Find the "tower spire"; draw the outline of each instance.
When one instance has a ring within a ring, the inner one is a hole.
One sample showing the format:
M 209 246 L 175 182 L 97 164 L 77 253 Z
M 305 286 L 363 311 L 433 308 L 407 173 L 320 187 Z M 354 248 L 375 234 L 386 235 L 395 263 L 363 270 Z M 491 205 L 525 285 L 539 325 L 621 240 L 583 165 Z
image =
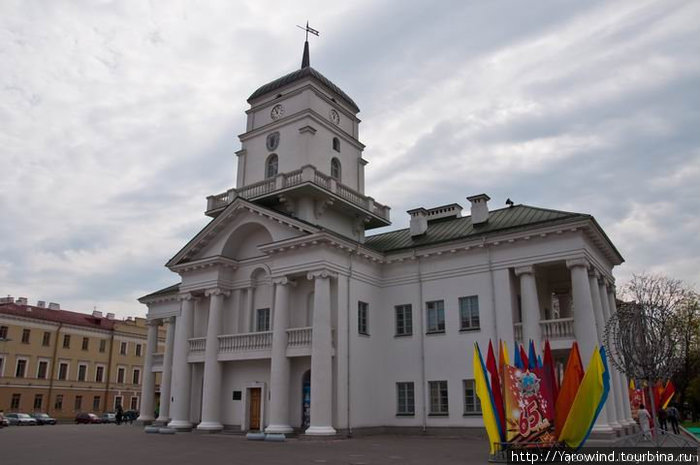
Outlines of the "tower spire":
M 302 59 L 301 68 L 310 67 L 310 62 L 309 45 L 308 38 L 309 32 L 314 35 L 319 36 L 319 31 L 314 29 L 310 27 L 307 20 L 306 26 L 304 27 L 298 25 L 296 26 L 300 28 L 305 31 L 305 41 Z

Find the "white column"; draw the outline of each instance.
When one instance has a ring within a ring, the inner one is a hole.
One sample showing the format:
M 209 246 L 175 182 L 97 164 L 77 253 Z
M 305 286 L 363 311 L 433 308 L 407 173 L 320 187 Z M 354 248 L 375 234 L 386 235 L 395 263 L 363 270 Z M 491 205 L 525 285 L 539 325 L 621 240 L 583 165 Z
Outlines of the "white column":
M 598 283 L 599 273 L 594 269 L 589 270 L 589 283 L 591 290 L 591 295 L 594 311 L 594 315 L 596 323 L 599 346 L 603 345 L 603 336 L 605 325 L 605 319 L 602 307 L 602 301 Z M 617 410 L 615 397 L 612 386 L 613 380 L 611 375 L 610 379 L 611 387 L 605 405 L 605 412 L 607 416 L 609 425 L 616 430 L 622 429 L 622 426 L 617 419 Z
M 629 400 L 629 382 L 626 376 L 614 369 L 612 370 L 618 375 L 622 400 L 623 414 L 623 424 L 630 426 L 634 426 L 637 424 L 634 420 L 632 416 L 631 406 Z M 610 283 L 606 293 L 604 294 L 608 300 L 608 305 L 609 317 L 613 315 L 616 311 L 615 290 L 614 284 Z
M 311 370 L 311 397 L 310 426 L 305 432 L 309 435 L 332 435 L 337 432 L 332 425 L 332 350 L 331 327 L 331 305 L 330 282 L 336 275 L 326 270 L 320 270 L 308 273 L 308 279 L 314 279 L 314 306 L 312 331 Z
M 283 434 L 292 432 L 293 428 L 289 424 L 289 403 L 290 361 L 286 355 L 287 343 L 287 330 L 289 323 L 289 305 L 290 287 L 294 283 L 285 277 L 273 279 L 275 296 L 273 316 L 270 385 L 270 410 L 269 425 L 264 432 Z
M 166 335 L 166 344 L 163 362 L 163 369 L 161 381 L 161 396 L 159 414 L 157 421 L 162 424 L 167 424 L 170 420 L 171 385 L 172 373 L 173 353 L 175 333 L 175 318 L 171 317 L 164 320 L 167 324 Z
M 592 354 L 598 343 L 596 324 L 590 282 L 588 276 L 589 261 L 585 259 L 566 260 L 566 265 L 570 269 L 574 307 L 574 331 L 579 347 L 584 369 L 588 366 Z M 613 429 L 608 423 L 606 410 L 602 409 L 594 427 L 594 431 L 613 433 Z
M 252 319 L 254 303 L 254 294 L 255 288 L 251 286 L 252 287 L 247 288 L 246 296 L 246 300 L 244 305 L 242 309 L 242 319 L 241 317 L 242 325 L 241 333 L 248 333 L 253 331 L 252 324 Z
M 531 338 L 534 342 L 536 347 L 541 347 L 540 312 L 535 275 L 533 266 L 523 266 L 515 268 L 515 274 L 519 277 L 520 281 L 522 316 L 523 341 L 523 346 L 527 347 Z
M 608 367 L 610 371 L 610 391 L 611 401 L 614 401 L 615 416 L 613 417 L 622 427 L 626 426 L 626 422 L 624 420 L 624 414 L 625 416 L 621 387 L 621 379 L 619 376 L 619 372 L 610 364 L 608 359 Z M 599 277 L 597 282 L 603 318 L 606 325 L 610 318 L 609 303 L 605 281 L 603 278 Z M 605 335 L 601 334 L 601 339 L 603 339 Z
M 202 418 L 197 427 L 198 430 L 207 431 L 219 431 L 223 429 L 220 419 L 221 383 L 222 369 L 221 364 L 218 360 L 218 353 L 219 343 L 218 338 L 222 324 L 222 314 L 224 298 L 228 296 L 229 292 L 218 288 L 208 289 L 204 294 L 210 298 L 205 352 L 203 382 L 202 405 Z
M 154 421 L 155 375 L 152 370 L 153 366 L 153 355 L 157 350 L 157 335 L 159 322 L 151 320 L 146 322 L 147 328 L 147 340 L 145 352 L 146 356 L 144 361 L 143 374 L 143 380 L 141 398 L 141 404 L 140 415 L 137 420 L 144 423 L 150 423 Z
M 172 399 L 170 412 L 172 417 L 168 427 L 178 430 L 190 430 L 192 426 L 190 419 L 190 407 L 191 368 L 187 360 L 189 349 L 189 342 L 192 332 L 195 298 L 190 294 L 186 294 L 181 297 L 181 309 L 180 314 L 177 318 L 175 339 L 174 343 L 171 394 Z
M 241 307 L 240 303 L 241 297 L 241 289 L 234 289 L 232 292 L 230 304 L 231 314 L 231 319 L 232 323 L 231 334 L 236 334 L 244 331 L 240 331 L 240 321 Z

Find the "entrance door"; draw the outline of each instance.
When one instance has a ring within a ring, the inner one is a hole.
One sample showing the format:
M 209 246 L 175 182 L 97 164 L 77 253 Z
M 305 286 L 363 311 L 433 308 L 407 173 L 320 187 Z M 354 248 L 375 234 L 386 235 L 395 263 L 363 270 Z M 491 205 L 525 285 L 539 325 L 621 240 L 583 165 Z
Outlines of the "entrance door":
M 261 400 L 261 388 L 251 388 L 250 391 L 249 414 L 250 421 L 249 430 L 260 430 L 261 428 L 260 414 Z

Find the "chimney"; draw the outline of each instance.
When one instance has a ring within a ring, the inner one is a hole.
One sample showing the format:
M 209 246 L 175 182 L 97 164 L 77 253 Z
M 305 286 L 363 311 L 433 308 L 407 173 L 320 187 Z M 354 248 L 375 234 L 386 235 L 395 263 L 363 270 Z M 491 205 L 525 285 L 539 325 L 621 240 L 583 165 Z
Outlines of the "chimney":
M 410 234 L 412 237 L 424 234 L 427 230 L 428 225 L 427 218 L 428 213 L 426 209 L 421 207 L 414 209 L 407 211 L 410 216 Z
M 48 304 L 48 308 L 51 310 L 60 310 L 60 305 L 59 303 L 51 302 Z
M 37 307 L 42 308 L 46 308 L 46 302 L 42 300 L 38 300 L 40 301 L 37 301 Z
M 16 303 L 20 305 L 27 305 L 28 303 L 28 299 L 25 297 L 19 297 L 16 299 Z
M 107 313 L 106 316 L 107 319 L 110 320 L 114 320 L 115 316 L 115 314 L 113 313 Z
M 92 316 L 96 318 L 102 318 L 102 312 L 97 310 L 95 310 L 92 312 Z
M 484 194 L 480 194 L 466 198 L 471 202 L 471 217 L 472 225 L 480 225 L 488 221 L 489 213 L 487 202 L 491 199 L 488 195 Z

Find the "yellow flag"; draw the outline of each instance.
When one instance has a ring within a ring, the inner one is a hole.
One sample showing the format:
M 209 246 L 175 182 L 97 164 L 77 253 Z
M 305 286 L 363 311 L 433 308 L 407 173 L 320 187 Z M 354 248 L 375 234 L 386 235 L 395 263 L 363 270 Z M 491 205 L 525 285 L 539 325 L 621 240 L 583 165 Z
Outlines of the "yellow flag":
M 493 405 L 493 402 L 485 373 L 485 368 L 478 345 L 475 343 L 473 362 L 476 395 L 480 398 L 482 412 L 482 416 L 489 440 L 490 446 L 490 453 L 493 454 L 497 451 L 498 444 L 501 440 L 499 430 Z

